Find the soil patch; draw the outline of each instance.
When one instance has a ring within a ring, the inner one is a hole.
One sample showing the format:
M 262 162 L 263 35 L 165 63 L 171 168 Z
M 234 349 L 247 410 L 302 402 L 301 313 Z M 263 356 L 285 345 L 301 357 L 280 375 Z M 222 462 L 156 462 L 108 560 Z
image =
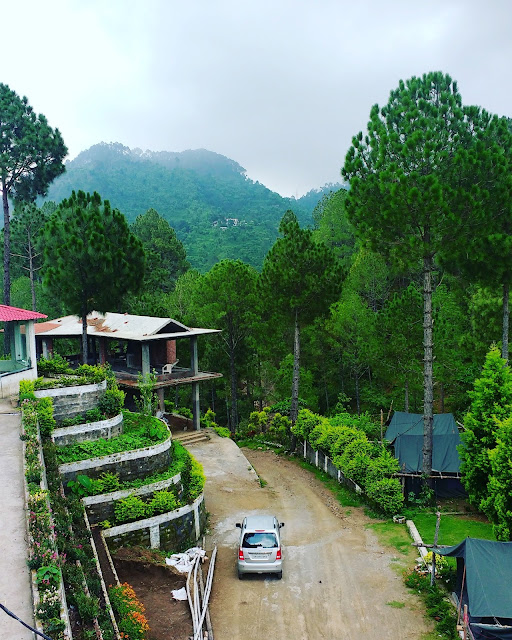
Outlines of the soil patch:
M 133 587 L 138 598 L 145 607 L 145 613 L 150 627 L 149 638 L 153 640 L 185 640 L 192 635 L 192 624 L 188 601 L 176 601 L 172 598 L 171 591 L 185 587 L 186 579 L 185 575 L 177 575 L 166 565 L 154 564 L 154 555 L 151 551 L 142 549 L 120 549 L 113 558 L 116 570 L 121 583 L 127 582 Z

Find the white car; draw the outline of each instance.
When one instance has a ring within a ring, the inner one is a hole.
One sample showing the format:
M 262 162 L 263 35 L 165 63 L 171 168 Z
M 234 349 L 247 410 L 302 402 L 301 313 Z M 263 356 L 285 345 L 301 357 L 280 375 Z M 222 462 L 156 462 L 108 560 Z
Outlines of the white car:
M 242 523 L 236 523 L 236 527 L 241 529 L 238 551 L 237 567 L 239 580 L 246 574 L 275 573 L 278 579 L 282 579 L 282 553 L 280 531 L 284 524 L 279 522 L 275 516 L 266 515 L 246 516 Z

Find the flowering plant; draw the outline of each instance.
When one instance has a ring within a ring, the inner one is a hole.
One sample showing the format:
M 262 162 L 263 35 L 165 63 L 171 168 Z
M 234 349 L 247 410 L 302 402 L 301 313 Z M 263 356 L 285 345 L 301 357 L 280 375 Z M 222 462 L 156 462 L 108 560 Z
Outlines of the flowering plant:
M 145 609 L 142 603 L 138 600 L 132 587 L 127 582 L 117 586 L 109 588 L 109 597 L 113 608 L 117 615 L 120 633 L 122 640 L 145 640 L 149 627 L 148 621 L 144 615 Z

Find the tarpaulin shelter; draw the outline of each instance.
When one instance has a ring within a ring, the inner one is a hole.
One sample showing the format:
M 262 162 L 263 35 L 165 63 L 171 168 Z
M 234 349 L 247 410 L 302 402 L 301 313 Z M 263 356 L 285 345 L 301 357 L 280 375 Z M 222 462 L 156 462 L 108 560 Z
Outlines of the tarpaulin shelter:
M 456 594 L 462 605 L 468 604 L 469 622 L 470 628 L 475 640 L 512 640 L 512 591 L 510 587 L 512 572 L 512 542 L 500 542 L 471 538 L 467 538 L 456 546 L 432 549 L 438 554 L 457 558 L 457 581 Z
M 445 497 L 465 494 L 459 479 L 460 459 L 457 447 L 461 444 L 460 435 L 452 413 L 434 415 L 433 422 L 433 442 L 432 461 L 433 481 L 434 489 L 439 497 Z M 420 478 L 422 471 L 423 428 L 423 415 L 403 412 L 395 412 L 387 429 L 385 437 L 393 445 L 395 454 L 400 466 L 400 471 L 406 479 L 406 490 L 416 492 L 420 489 Z

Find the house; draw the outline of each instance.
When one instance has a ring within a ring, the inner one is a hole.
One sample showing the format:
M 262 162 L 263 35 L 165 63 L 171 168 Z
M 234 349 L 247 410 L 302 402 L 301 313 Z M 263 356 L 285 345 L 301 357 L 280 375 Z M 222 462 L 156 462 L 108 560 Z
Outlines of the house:
M 195 428 L 199 429 L 199 383 L 221 377 L 220 373 L 199 371 L 197 340 L 199 336 L 219 333 L 219 329 L 191 328 L 171 318 L 165 318 L 114 313 L 109 312 L 105 313 L 91 312 L 87 318 L 87 331 L 90 348 L 90 362 L 103 364 L 108 362 L 111 366 L 120 387 L 133 392 L 137 390 L 140 375 L 155 373 L 156 377 L 155 389 L 158 395 L 160 409 L 164 411 L 164 392 L 166 388 L 192 384 L 192 408 Z M 80 359 L 79 348 L 82 331 L 82 320 L 77 316 L 64 316 L 36 326 L 36 340 L 39 352 L 46 358 L 52 354 L 54 341 L 58 339 L 75 339 L 77 343 L 77 354 L 68 358 L 77 363 Z M 188 341 L 189 345 L 186 357 L 177 358 L 177 341 Z M 185 363 L 189 357 L 189 365 Z
M 12 330 L 8 334 L 10 338 L 10 359 L 0 360 L 0 397 L 5 398 L 18 394 L 20 379 L 37 379 L 37 366 L 35 332 L 35 320 L 47 318 L 46 315 L 36 312 L 5 305 L 0 305 L 0 322 L 4 323 L 8 322 Z

